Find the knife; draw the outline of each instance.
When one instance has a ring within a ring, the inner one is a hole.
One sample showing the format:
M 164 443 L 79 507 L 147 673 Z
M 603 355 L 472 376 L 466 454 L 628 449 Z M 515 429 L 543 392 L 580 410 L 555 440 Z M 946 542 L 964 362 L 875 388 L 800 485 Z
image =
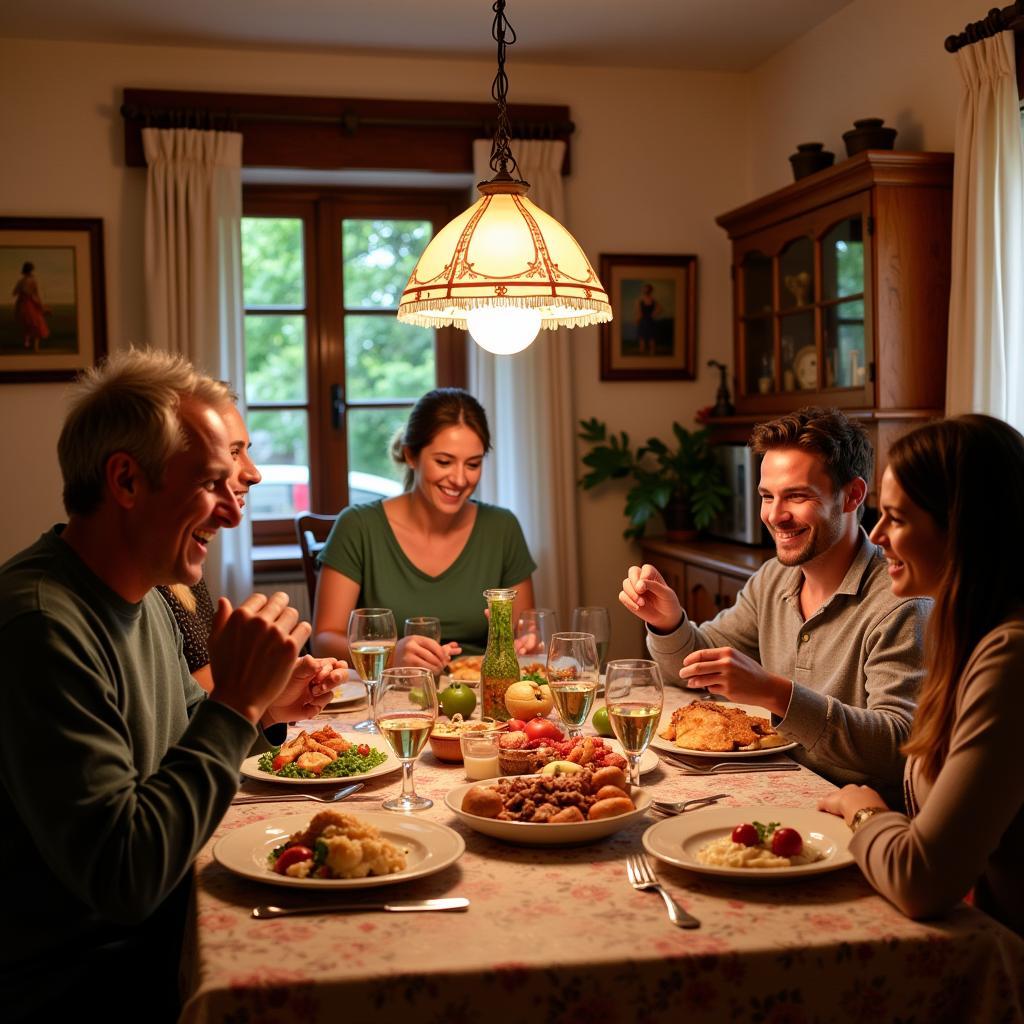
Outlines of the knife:
M 344 787 L 329 796 L 323 797 L 310 794 L 289 792 L 282 789 L 279 795 L 275 794 L 267 795 L 249 795 L 243 794 L 236 796 L 232 802 L 232 806 L 246 804 L 272 802 L 289 802 L 297 800 L 310 800 L 321 803 L 329 804 L 343 800 L 363 788 L 364 783 L 355 783 Z
M 470 902 L 467 898 L 439 898 L 433 899 L 396 901 L 388 903 L 350 903 L 318 904 L 299 907 L 284 908 L 272 905 L 254 907 L 251 916 L 258 919 L 274 918 L 291 915 L 331 913 L 347 913 L 371 911 L 404 912 L 427 911 L 463 911 L 469 908 Z

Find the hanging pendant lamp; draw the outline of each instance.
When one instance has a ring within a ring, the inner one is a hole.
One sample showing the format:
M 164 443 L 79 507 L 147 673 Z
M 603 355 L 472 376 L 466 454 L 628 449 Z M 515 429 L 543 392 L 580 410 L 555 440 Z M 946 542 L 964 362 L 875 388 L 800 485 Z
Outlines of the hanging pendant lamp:
M 498 107 L 490 164 L 495 177 L 477 186 L 482 198 L 439 231 L 421 255 L 402 294 L 397 314 L 398 321 L 428 327 L 454 326 L 468 330 L 478 345 L 490 352 L 506 355 L 527 348 L 541 329 L 568 328 L 611 321 L 609 297 L 577 241 L 566 228 L 528 199 L 529 183 L 518 178 L 519 168 L 510 151 L 511 128 L 507 108 L 508 79 L 504 68 L 506 46 L 515 42 L 515 33 L 504 16 L 505 0 L 495 0 L 492 34 L 497 43 L 498 70 L 491 90 Z

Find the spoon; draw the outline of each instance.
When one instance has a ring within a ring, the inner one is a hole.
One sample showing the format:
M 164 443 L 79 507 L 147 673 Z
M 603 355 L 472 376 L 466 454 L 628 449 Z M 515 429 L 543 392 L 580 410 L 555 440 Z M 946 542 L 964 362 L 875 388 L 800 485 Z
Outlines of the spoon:
M 729 794 L 719 794 L 677 802 L 653 800 L 653 804 L 657 809 L 666 813 L 681 813 L 686 810 L 710 805 L 729 796 Z

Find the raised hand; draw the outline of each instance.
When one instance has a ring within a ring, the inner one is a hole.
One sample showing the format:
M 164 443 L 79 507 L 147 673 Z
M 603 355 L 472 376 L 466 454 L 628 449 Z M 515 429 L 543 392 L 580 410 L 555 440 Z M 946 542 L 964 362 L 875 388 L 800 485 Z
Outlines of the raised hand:
M 669 586 L 655 567 L 649 564 L 641 566 L 630 566 L 619 595 L 619 601 L 635 615 L 660 632 L 670 632 L 679 626 L 683 618 L 683 610 L 675 591 Z
M 226 704 L 256 725 L 290 682 L 297 658 L 311 631 L 308 623 L 299 621 L 298 612 L 292 607 L 286 594 L 279 592 L 268 597 L 255 593 L 234 609 L 226 598 L 220 598 L 212 626 L 209 647 L 213 687 L 211 698 Z
M 786 715 L 794 684 L 787 678 L 767 672 L 758 662 L 733 647 L 698 649 L 685 657 L 679 675 L 689 688 L 705 688 L 710 692 L 736 702 L 758 705 L 781 717 Z
M 306 654 L 295 663 L 288 683 L 265 713 L 262 720 L 264 725 L 313 718 L 330 702 L 335 689 L 348 679 L 347 662 L 331 658 L 316 658 Z

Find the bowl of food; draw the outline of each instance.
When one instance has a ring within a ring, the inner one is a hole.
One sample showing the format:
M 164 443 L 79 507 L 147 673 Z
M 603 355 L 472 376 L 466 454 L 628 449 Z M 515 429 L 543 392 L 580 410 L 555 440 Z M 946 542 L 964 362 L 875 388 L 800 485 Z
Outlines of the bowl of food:
M 463 756 L 461 746 L 461 736 L 466 733 L 499 731 L 505 728 L 505 723 L 489 718 L 466 721 L 458 713 L 450 720 L 437 720 L 429 737 L 431 749 L 437 759 L 447 763 L 463 763 Z
M 621 769 L 607 768 L 567 774 L 518 776 L 467 784 L 450 790 L 445 798 L 446 805 L 462 822 L 480 833 L 509 842 L 531 845 L 564 845 L 591 842 L 617 832 L 643 818 L 652 798 L 645 789 L 630 788 Z

